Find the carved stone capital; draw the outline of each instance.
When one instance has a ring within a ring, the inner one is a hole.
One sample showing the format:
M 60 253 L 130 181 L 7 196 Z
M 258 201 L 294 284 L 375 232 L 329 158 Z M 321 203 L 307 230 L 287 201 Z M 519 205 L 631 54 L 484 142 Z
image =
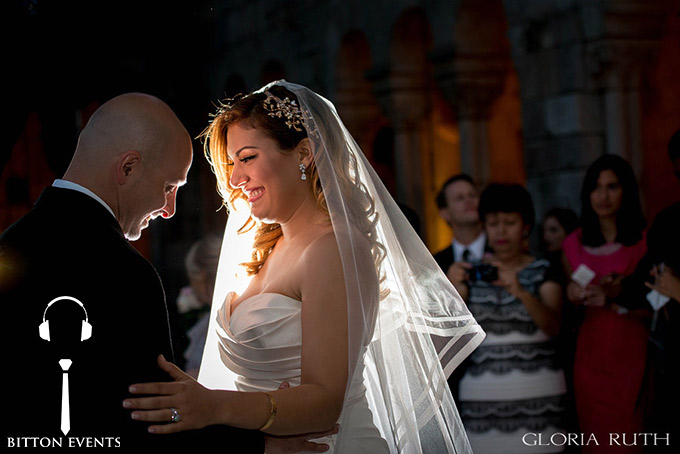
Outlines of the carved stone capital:
M 373 92 L 384 113 L 392 122 L 395 129 L 408 129 L 417 127 L 427 113 L 429 105 L 425 75 L 411 71 L 400 71 L 383 69 L 370 70 L 368 76 L 373 84 Z
M 664 32 L 669 15 L 677 9 L 675 0 L 627 0 L 623 1 L 607 0 L 598 3 L 586 4 L 582 12 L 584 35 L 586 39 L 586 61 L 588 74 L 597 87 L 612 89 L 633 89 L 638 87 L 641 73 L 654 57 Z
M 614 89 L 634 89 L 639 88 L 640 76 L 653 59 L 658 47 L 658 41 L 649 40 L 617 39 L 606 39 L 591 43 L 586 46 L 586 61 L 588 73 L 594 84 L 599 87 Z
M 482 120 L 488 118 L 490 109 L 494 101 L 502 94 L 510 63 L 507 56 L 488 54 L 457 54 L 453 51 L 433 52 L 430 57 L 434 65 L 434 76 L 445 97 L 456 109 L 460 120 L 468 119 L 473 120 Z

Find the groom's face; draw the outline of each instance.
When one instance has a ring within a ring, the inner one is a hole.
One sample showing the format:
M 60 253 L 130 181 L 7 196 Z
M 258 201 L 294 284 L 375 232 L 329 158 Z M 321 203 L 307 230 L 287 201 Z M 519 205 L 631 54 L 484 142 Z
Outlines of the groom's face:
M 131 241 L 135 241 L 141 237 L 142 230 L 146 228 L 152 220 L 158 217 L 169 218 L 174 215 L 176 206 L 176 198 L 179 188 L 185 184 L 192 159 L 191 146 L 169 153 L 167 157 L 159 159 L 156 165 L 146 166 L 144 170 L 144 174 L 130 194 L 128 204 L 127 215 L 121 224 L 126 238 Z

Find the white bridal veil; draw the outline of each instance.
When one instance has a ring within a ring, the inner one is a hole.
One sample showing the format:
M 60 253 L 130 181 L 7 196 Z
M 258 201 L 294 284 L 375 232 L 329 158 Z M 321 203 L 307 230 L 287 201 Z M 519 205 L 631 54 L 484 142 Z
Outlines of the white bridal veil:
M 377 427 L 393 453 L 452 453 L 471 452 L 463 426 L 445 380 L 454 369 L 484 339 L 484 333 L 380 180 L 340 119 L 332 103 L 303 86 L 278 80 L 260 90 L 265 91 L 273 85 L 281 85 L 296 95 L 313 150 L 315 163 L 341 254 L 347 297 L 350 347 L 349 378 L 363 355 L 365 368 L 363 372 L 368 401 Z M 230 290 L 242 294 L 250 279 L 239 264 L 250 261 L 254 229 L 242 234 L 236 233 L 249 217 L 248 205 L 230 210 L 222 248 L 208 334 L 199 379 L 202 384 L 211 389 L 233 389 L 234 374 L 226 368 L 220 358 L 217 313 Z M 344 433 L 342 418 L 335 451 L 342 451 Z M 377 290 L 376 267 L 379 261 L 380 297 Z

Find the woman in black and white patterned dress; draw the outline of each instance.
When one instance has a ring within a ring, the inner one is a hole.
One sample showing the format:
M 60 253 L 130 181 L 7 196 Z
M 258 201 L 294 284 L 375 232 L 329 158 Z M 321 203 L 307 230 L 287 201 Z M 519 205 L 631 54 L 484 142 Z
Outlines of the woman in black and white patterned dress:
M 474 268 L 468 269 L 457 285 L 471 312 L 488 335 L 469 359 L 459 386 L 459 409 L 475 454 L 493 453 L 558 452 L 562 450 L 563 435 L 554 436 L 555 444 L 550 443 L 551 435 L 563 431 L 563 412 L 565 407 L 566 387 L 564 375 L 558 364 L 553 339 L 559 330 L 562 300 L 560 285 L 551 277 L 550 262 L 528 255 L 528 236 L 534 221 L 534 210 L 529 193 L 519 185 L 492 184 L 481 195 L 479 210 L 493 252 Z

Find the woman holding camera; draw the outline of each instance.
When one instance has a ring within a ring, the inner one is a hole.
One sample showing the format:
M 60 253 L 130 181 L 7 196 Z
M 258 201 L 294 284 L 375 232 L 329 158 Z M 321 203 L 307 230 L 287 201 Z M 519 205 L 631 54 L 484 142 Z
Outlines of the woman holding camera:
M 453 275 L 455 284 L 475 318 L 487 334 L 486 340 L 469 356 L 464 375 L 459 384 L 459 408 L 474 452 L 553 452 L 560 447 L 528 445 L 539 436 L 546 441 L 553 433 L 562 431 L 566 389 L 564 375 L 557 362 L 552 338 L 559 332 L 562 300 L 560 285 L 551 277 L 549 262 L 532 256 L 528 253 L 528 237 L 534 222 L 534 210 L 530 194 L 520 185 L 492 184 L 481 194 L 479 211 L 492 253 L 480 263 L 461 265 Z M 526 439 L 526 434 L 532 434 L 533 440 Z

